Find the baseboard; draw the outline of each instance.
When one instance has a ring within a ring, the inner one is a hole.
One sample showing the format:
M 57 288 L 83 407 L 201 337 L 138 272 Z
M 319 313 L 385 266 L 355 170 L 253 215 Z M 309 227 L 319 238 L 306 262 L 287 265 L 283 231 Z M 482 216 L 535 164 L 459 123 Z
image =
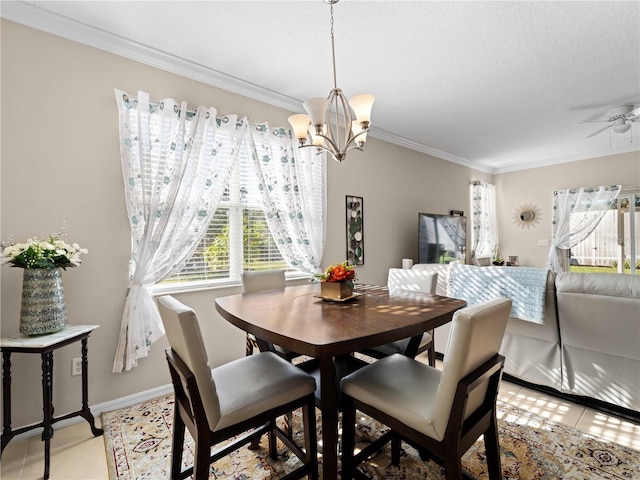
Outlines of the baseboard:
M 576 403 L 599 411 L 626 419 L 636 423 L 640 423 L 640 412 L 589 397 L 581 396 L 567 393 L 563 393 L 553 388 L 532 383 L 503 372 L 503 380 L 534 390 Z
M 173 392 L 172 384 L 168 384 L 151 389 L 109 401 L 89 406 L 94 417 L 98 419 L 102 413 L 129 407 Z M 72 418 L 61 420 L 53 424 L 54 430 L 60 429 L 81 422 L 87 422 L 82 417 L 78 416 Z M 12 442 L 41 435 L 43 428 L 35 428 L 15 436 L 12 440 Z

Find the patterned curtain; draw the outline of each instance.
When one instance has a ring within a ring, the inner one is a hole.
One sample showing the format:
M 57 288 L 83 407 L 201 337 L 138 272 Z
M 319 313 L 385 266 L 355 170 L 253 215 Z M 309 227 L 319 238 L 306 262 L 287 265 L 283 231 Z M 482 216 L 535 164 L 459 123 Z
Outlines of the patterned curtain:
M 319 273 L 325 244 L 326 222 L 326 159 L 324 154 L 316 155 L 315 149 L 309 148 L 299 149 L 290 130 L 282 128 L 272 129 L 265 123 L 249 125 L 248 142 L 258 179 L 258 185 L 265 207 L 265 214 L 269 228 L 281 254 L 290 267 L 312 274 Z
M 493 254 L 498 244 L 498 237 L 496 215 L 496 203 L 495 186 L 491 184 L 478 182 L 474 182 L 470 186 L 471 210 L 471 223 L 472 241 L 471 264 L 478 264 L 477 257 L 491 257 Z
M 246 128 L 246 120 L 239 121 L 235 116 L 218 117 L 215 108 L 198 107 L 195 112 L 188 112 L 186 101 L 178 105 L 173 99 L 166 99 L 158 104 L 151 104 L 148 93 L 138 92 L 137 100 L 129 97 L 125 92 L 115 90 L 119 111 L 120 147 L 125 189 L 125 196 L 131 232 L 131 257 L 129 267 L 129 284 L 113 368 L 115 374 L 137 366 L 137 360 L 147 356 L 152 343 L 164 334 L 161 319 L 148 288 L 180 270 L 188 260 L 206 231 L 227 183 L 231 169 L 237 160 L 238 145 Z
M 575 190 L 562 190 L 555 192 L 554 197 L 552 225 L 553 233 L 551 246 L 547 263 L 547 268 L 556 272 L 568 271 L 569 267 L 567 253 L 570 248 L 582 242 L 593 232 L 604 215 L 615 203 L 620 191 L 620 185 L 615 186 L 603 186 L 591 188 L 582 188 Z

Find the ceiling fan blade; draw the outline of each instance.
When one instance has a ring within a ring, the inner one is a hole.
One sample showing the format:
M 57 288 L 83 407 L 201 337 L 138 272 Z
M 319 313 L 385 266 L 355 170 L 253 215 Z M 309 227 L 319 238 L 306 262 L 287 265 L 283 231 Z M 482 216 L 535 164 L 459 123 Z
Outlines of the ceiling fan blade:
M 599 130 L 587 136 L 586 138 L 589 138 L 594 136 L 606 130 L 611 127 L 611 125 L 607 125 Z
M 640 116 L 640 106 L 638 107 L 631 112 L 629 113 L 636 116 Z

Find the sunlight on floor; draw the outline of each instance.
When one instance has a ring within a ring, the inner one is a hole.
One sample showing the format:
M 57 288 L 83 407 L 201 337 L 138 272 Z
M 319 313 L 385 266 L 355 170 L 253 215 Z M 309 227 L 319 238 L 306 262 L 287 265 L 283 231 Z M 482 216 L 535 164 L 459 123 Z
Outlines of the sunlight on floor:
M 603 439 L 625 445 L 635 449 L 640 450 L 640 425 L 634 423 L 623 419 L 590 409 L 586 409 L 584 414 L 577 426 L 581 430 L 587 433 Z
M 584 407 L 540 393 L 534 391 L 523 387 L 513 398 L 509 400 L 510 404 L 518 407 L 545 418 L 572 426 L 576 426 L 582 415 L 585 409 Z

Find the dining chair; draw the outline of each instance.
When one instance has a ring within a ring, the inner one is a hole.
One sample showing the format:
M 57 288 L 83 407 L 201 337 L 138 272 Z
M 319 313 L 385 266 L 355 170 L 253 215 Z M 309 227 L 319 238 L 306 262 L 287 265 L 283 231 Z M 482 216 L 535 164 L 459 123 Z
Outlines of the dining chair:
M 284 270 L 269 270 L 265 271 L 244 271 L 241 276 L 244 294 L 277 289 L 284 289 L 286 286 L 285 274 Z M 247 332 L 246 337 L 246 356 L 253 355 L 254 350 L 263 351 L 270 350 L 290 362 L 301 355 L 278 345 L 269 343 Z M 290 437 L 293 433 L 293 417 L 290 411 L 285 417 L 285 431 Z M 258 446 L 258 438 L 251 443 L 250 449 L 256 449 Z
M 496 299 L 488 302 L 459 310 L 454 315 L 447 353 L 441 370 L 399 354 L 395 354 L 368 365 L 344 378 L 340 383 L 344 398 L 342 450 L 342 479 L 366 478 L 357 466 L 391 440 L 391 458 L 393 465 L 399 465 L 402 440 L 418 448 L 423 457 L 432 458 L 444 467 L 446 480 L 462 480 L 461 457 L 480 435 L 484 436 L 489 478 L 495 480 L 502 479 L 496 413 L 497 394 L 505 357 L 498 354 L 511 308 L 511 299 Z M 356 409 L 390 427 L 389 431 L 354 455 Z
M 422 292 L 435 294 L 437 286 L 438 272 L 427 272 L 420 270 L 414 270 L 394 268 L 389 268 L 387 284 L 390 295 L 401 293 L 404 291 Z M 405 339 L 374 347 L 361 352 L 373 358 L 380 359 L 398 353 L 403 353 L 410 339 Z M 434 329 L 425 332 L 422 337 L 417 351 L 417 355 L 427 351 L 428 364 L 435 367 Z
M 208 365 L 208 358 L 195 312 L 171 296 L 161 296 L 157 302 L 170 346 L 166 354 L 175 395 L 175 407 L 172 444 L 171 479 L 183 479 L 192 475 L 195 480 L 208 480 L 210 464 L 268 433 L 269 457 L 277 459 L 277 437 L 281 440 L 303 463 L 289 475 L 296 479 L 306 476 L 310 479 L 318 479 L 315 403 L 315 379 L 272 352 L 265 352 L 236 360 L 212 369 Z M 303 409 L 304 451 L 276 425 L 276 418 L 299 408 Z M 182 462 L 186 426 L 195 442 L 193 466 L 182 471 Z M 230 441 L 212 452 L 211 448 L 225 441 Z
M 285 279 L 285 272 L 282 270 L 268 270 L 266 271 L 246 271 L 241 274 L 241 279 L 243 287 L 243 293 L 252 293 L 262 291 L 285 288 L 286 284 Z M 253 334 L 246 333 L 246 355 L 248 356 L 252 354 L 254 350 L 263 350 L 267 348 L 274 352 L 285 359 L 290 361 L 299 356 L 299 354 L 284 348 L 278 345 L 263 343 L 263 348 L 259 348 L 262 341 L 256 338 Z

